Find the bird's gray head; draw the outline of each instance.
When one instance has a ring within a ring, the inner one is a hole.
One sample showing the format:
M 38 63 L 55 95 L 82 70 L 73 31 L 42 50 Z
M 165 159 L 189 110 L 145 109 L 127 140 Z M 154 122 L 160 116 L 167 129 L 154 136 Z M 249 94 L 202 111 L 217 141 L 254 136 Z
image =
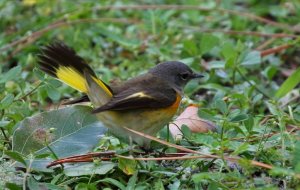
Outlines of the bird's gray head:
M 181 62 L 175 61 L 167 61 L 169 62 L 164 62 L 157 65 L 153 68 L 149 70 L 149 73 L 153 74 L 153 75 L 162 79 L 167 82 L 172 86 L 181 91 L 187 83 L 189 81 L 192 79 L 197 78 L 203 77 L 203 75 L 195 73 L 188 66 Z

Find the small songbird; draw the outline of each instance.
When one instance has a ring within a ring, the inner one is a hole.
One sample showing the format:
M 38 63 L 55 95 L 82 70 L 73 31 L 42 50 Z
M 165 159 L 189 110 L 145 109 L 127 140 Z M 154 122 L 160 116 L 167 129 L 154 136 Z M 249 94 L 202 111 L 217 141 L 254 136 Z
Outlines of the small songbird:
M 42 48 L 42 53 L 38 56 L 38 62 L 40 69 L 85 94 L 86 95 L 79 99 L 71 102 L 74 103 L 86 100 L 90 100 L 95 108 L 92 112 L 97 116 L 114 135 L 126 141 L 131 139 L 139 145 L 146 149 L 150 148 L 150 140 L 139 135 L 133 133 L 124 128 L 125 127 L 153 136 L 167 124 L 176 113 L 182 99 L 184 86 L 192 79 L 202 77 L 202 75 L 195 73 L 185 64 L 177 61 L 170 61 L 158 64 L 146 73 L 116 85 L 109 86 L 99 79 L 89 65 L 69 47 L 60 41 Z

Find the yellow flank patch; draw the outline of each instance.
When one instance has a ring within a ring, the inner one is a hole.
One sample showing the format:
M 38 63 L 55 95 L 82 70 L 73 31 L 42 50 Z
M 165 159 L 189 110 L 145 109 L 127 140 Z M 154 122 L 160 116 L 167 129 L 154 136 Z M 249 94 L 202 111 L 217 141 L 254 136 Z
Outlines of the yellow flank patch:
M 87 89 L 86 89 L 84 76 L 83 76 L 79 73 L 70 67 L 59 67 L 56 71 L 56 75 L 58 79 L 62 81 L 73 88 L 85 93 L 87 92 Z
M 135 93 L 130 95 L 123 99 L 137 98 L 146 98 L 144 97 L 149 98 L 153 98 L 153 97 L 148 95 L 143 92 L 137 92 L 139 93 Z
M 110 91 L 102 81 L 102 80 L 99 79 L 95 77 L 93 77 L 94 81 L 109 95 L 111 98 L 113 95 L 111 91 Z

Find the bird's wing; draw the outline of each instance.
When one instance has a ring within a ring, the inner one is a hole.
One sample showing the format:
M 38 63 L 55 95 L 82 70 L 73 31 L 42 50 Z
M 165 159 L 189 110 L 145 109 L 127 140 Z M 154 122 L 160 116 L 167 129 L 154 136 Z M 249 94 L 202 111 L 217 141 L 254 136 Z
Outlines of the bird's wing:
M 162 108 L 170 106 L 176 101 L 177 97 L 177 92 L 173 89 L 171 87 L 163 88 L 160 86 L 155 85 L 152 87 L 133 88 L 129 88 L 126 90 L 122 91 L 117 94 L 115 94 L 109 102 L 100 107 L 95 109 L 92 113 L 97 113 L 99 112 L 112 110 L 116 111 L 129 110 L 141 108 Z

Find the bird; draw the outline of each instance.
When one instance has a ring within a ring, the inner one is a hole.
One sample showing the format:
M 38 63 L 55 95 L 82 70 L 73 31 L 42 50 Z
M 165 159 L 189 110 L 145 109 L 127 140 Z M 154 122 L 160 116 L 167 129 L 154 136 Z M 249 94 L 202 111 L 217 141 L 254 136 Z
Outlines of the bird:
M 127 128 L 149 135 L 154 136 L 166 125 L 170 122 L 176 113 L 184 95 L 183 89 L 190 80 L 203 77 L 203 75 L 195 72 L 187 65 L 178 61 L 169 61 L 158 64 L 145 73 L 118 84 L 113 84 L 109 85 L 99 78 L 98 78 L 93 70 L 82 57 L 78 56 L 74 50 L 61 41 L 58 41 L 42 47 L 41 51 L 38 55 L 38 65 L 41 70 L 84 94 L 81 98 L 72 101 L 69 103 L 77 103 L 83 101 L 91 101 L 94 107 L 92 112 L 109 130 L 113 135 L 127 142 L 133 141 L 145 149 L 150 149 L 151 144 L 151 140 L 132 132 L 128 131 Z

